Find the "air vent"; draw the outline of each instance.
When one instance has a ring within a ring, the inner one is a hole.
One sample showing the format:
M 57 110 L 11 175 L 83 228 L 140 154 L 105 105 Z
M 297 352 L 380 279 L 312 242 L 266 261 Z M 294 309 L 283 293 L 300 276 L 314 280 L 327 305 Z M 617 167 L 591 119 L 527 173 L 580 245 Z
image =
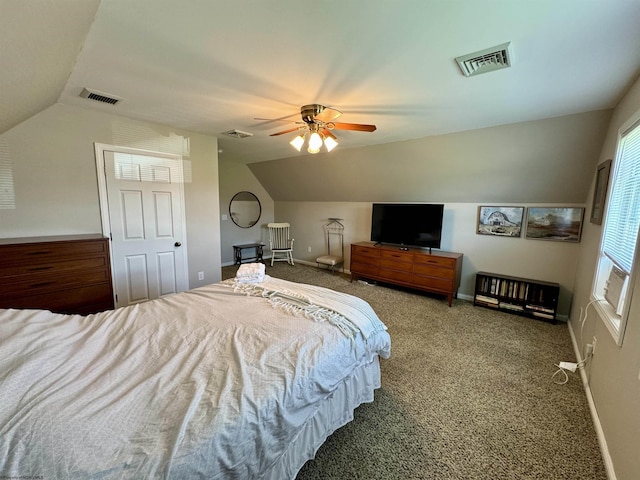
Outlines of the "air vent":
M 507 43 L 455 58 L 463 74 L 467 77 L 473 76 L 496 70 L 510 67 L 512 62 L 512 58 L 509 47 L 511 42 Z
M 254 135 L 251 133 L 245 132 L 235 129 L 224 132 L 221 133 L 225 135 L 235 138 L 243 139 L 244 138 L 252 137 Z
M 96 101 L 113 105 L 117 104 L 122 99 L 110 94 L 105 93 L 94 90 L 88 90 L 87 88 L 83 88 L 83 89 L 79 96 L 85 98 Z

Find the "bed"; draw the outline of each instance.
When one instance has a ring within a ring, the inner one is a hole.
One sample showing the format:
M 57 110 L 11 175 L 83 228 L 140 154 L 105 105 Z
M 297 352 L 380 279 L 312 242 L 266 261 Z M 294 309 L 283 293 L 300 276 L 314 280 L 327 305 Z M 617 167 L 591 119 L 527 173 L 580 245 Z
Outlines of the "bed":
M 132 478 L 283 479 L 292 478 L 332 432 L 353 419 L 353 411 L 360 403 L 373 401 L 374 390 L 380 386 L 380 359 L 390 356 L 390 338 L 383 323 L 364 300 L 323 288 L 266 277 L 262 283 L 241 283 L 232 279 L 129 307 L 87 316 L 55 314 L 44 310 L 0 310 L 0 478 Z

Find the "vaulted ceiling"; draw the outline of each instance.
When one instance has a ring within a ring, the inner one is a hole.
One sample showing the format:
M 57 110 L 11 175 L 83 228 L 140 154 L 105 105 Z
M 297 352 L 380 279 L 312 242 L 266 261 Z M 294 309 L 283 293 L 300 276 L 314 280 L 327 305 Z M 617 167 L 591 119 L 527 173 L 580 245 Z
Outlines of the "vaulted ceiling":
M 391 142 L 614 107 L 640 71 L 640 2 L 636 0 L 492 0 L 481 2 L 474 0 L 324 0 L 320 1 L 196 0 L 0 0 L 0 33 L 2 68 L 0 75 L 0 133 L 5 131 L 56 102 L 94 109 L 219 137 L 222 158 L 249 163 L 299 155 L 287 144 L 294 134 L 271 137 L 272 133 L 296 126 L 301 104 L 320 103 L 343 111 L 340 121 L 378 125 L 376 132 L 335 131 L 340 149 Z M 468 78 L 462 75 L 454 57 L 510 42 L 512 67 Z M 79 97 L 83 87 L 123 99 L 113 106 Z M 233 128 L 253 135 L 242 140 L 221 134 Z

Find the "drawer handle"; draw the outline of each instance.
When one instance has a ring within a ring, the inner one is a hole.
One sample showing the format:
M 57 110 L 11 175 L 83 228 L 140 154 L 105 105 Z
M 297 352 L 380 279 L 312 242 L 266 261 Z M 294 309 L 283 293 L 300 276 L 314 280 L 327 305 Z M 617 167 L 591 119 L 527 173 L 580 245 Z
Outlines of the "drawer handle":
M 55 284 L 57 282 L 51 281 L 47 282 L 43 282 L 30 285 L 31 288 L 40 287 L 44 286 L 51 285 Z
M 35 267 L 27 269 L 30 271 L 39 271 L 48 270 L 52 268 L 53 267 L 47 266 L 43 267 Z
M 49 254 L 52 252 L 50 251 L 35 251 L 33 252 L 27 252 L 27 255 L 44 255 Z

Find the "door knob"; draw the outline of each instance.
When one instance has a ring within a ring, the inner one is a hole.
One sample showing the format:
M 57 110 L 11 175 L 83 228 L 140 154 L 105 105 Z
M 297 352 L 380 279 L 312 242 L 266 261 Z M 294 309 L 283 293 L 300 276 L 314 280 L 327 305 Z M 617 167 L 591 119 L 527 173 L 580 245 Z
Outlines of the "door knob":
M 174 246 L 176 247 L 180 247 L 182 245 L 181 242 L 175 242 Z

